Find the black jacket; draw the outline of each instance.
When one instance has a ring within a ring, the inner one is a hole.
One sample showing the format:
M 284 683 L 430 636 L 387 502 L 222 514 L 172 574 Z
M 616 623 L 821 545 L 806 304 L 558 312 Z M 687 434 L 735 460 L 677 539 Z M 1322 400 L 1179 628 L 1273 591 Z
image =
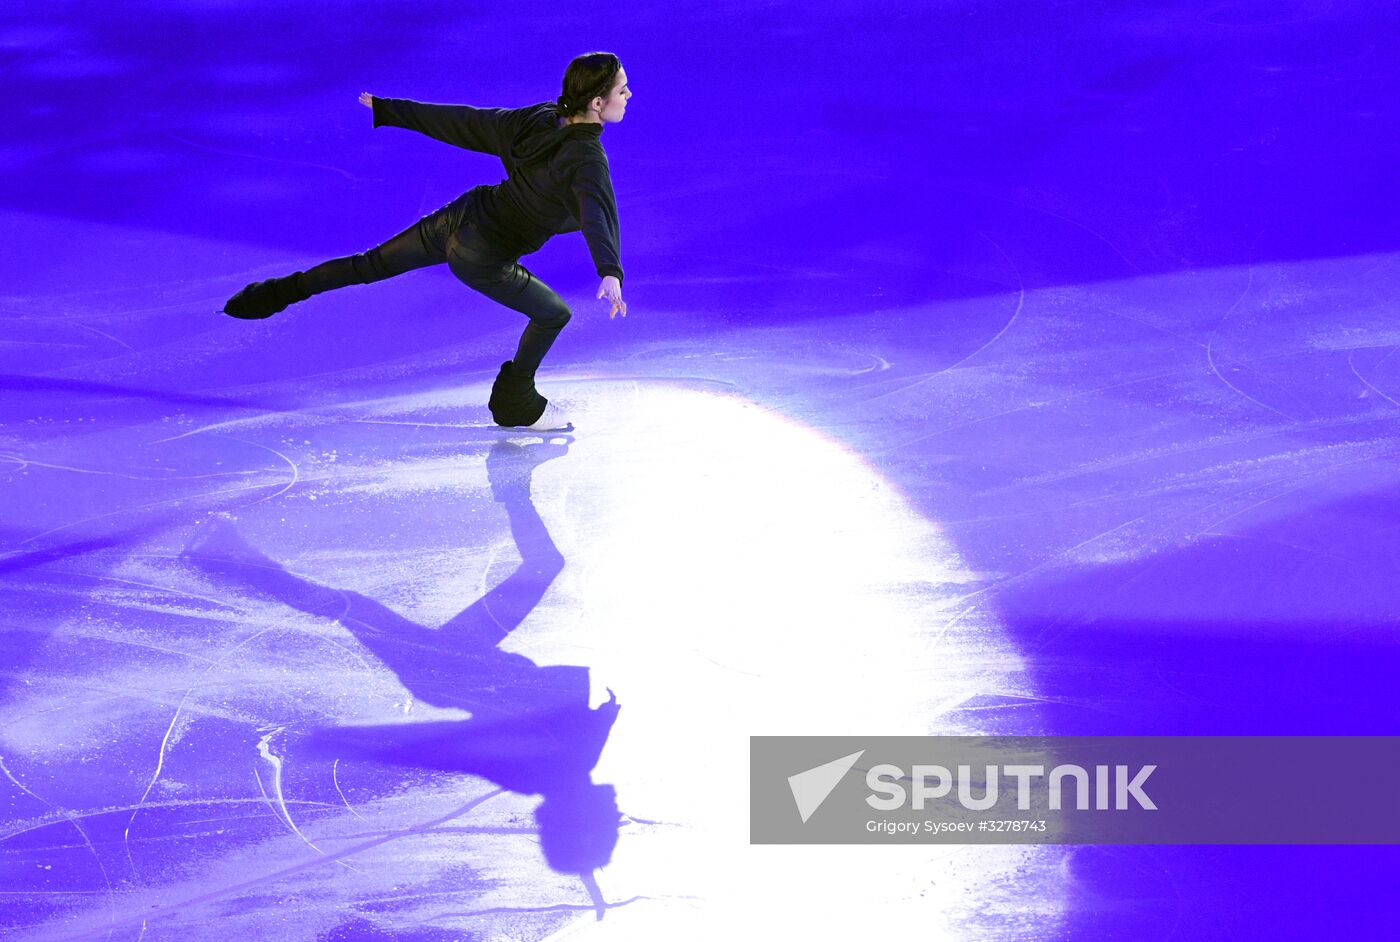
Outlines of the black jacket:
M 602 124 L 586 123 L 563 125 L 550 102 L 512 109 L 433 104 L 375 96 L 373 100 L 373 126 L 395 126 L 414 130 L 449 144 L 501 157 L 508 177 L 499 184 L 473 188 L 468 218 L 484 233 L 518 256 L 536 251 L 553 235 L 582 230 L 599 276 L 624 277 L 619 254 L 619 228 L 607 157 L 601 143 Z

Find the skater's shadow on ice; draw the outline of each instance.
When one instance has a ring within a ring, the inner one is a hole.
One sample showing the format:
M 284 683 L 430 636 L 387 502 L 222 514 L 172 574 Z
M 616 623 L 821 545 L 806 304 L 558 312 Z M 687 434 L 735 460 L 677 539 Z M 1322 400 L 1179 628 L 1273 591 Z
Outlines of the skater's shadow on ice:
M 244 541 L 228 518 L 217 518 L 186 548 L 186 559 L 231 588 L 257 591 L 300 611 L 337 620 L 389 668 L 415 698 L 434 706 L 471 711 L 470 719 L 316 729 L 302 743 L 311 753 L 325 757 L 466 773 L 481 776 L 511 791 L 544 797 L 535 813 L 541 848 L 554 870 L 580 874 L 601 908 L 591 871 L 608 863 L 618 836 L 619 814 L 612 785 L 592 783 L 591 775 L 619 710 L 615 695 L 596 709 L 589 709 L 588 668 L 579 666 L 540 666 L 521 655 L 502 651 L 497 645 L 529 615 L 565 564 L 529 497 L 532 470 L 545 460 L 565 454 L 568 445 L 542 441 L 523 445 L 501 439 L 490 449 L 486 461 L 493 498 L 504 506 L 522 563 L 509 577 L 437 629 L 417 624 L 359 593 L 326 587 L 294 575 Z

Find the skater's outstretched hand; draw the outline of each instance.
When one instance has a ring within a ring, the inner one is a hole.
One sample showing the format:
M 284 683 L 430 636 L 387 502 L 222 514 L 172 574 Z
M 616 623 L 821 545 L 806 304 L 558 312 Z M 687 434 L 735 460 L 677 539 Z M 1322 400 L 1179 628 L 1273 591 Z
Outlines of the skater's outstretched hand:
M 600 299 L 605 297 L 613 305 L 609 315 L 612 319 L 619 311 L 625 318 L 627 310 L 626 304 L 622 298 L 620 281 L 614 276 L 605 276 L 602 280 L 597 296 Z
M 372 109 L 373 107 L 373 96 L 367 92 L 362 92 L 359 97 L 359 102 L 365 106 Z

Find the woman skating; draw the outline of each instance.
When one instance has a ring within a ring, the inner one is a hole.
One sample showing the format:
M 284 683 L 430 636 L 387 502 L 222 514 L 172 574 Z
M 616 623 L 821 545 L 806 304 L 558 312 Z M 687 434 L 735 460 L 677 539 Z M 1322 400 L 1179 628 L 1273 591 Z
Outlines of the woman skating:
M 611 302 L 610 317 L 627 312 L 622 296 L 617 213 L 607 158 L 600 139 L 604 124 L 622 121 L 631 92 L 617 56 L 596 51 L 577 57 L 567 66 L 559 99 L 517 109 L 431 104 L 361 94 L 359 101 L 372 109 L 374 125 L 408 128 L 453 145 L 501 157 L 509 178 L 498 184 L 477 186 L 384 243 L 361 254 L 334 259 L 301 272 L 248 285 L 225 303 L 224 313 L 246 319 L 269 317 L 291 304 L 332 289 L 382 280 L 411 270 L 446 262 L 456 277 L 475 290 L 529 318 L 513 358 L 502 365 L 488 401 L 492 417 L 501 426 L 551 430 L 573 428 L 566 418 L 535 389 L 534 373 L 572 313 L 557 294 L 517 262 L 521 256 L 539 250 L 554 234 L 582 231 L 601 283 L 597 296 Z

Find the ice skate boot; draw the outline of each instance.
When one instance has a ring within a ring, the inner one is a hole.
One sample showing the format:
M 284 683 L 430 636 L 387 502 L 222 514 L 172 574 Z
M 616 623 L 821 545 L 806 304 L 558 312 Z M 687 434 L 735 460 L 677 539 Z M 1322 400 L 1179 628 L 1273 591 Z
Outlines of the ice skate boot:
M 519 375 L 513 372 L 511 361 L 506 361 L 502 366 L 493 385 L 488 405 L 495 423 L 500 426 L 510 428 L 526 428 L 537 431 L 555 431 L 572 430 L 572 424 L 558 407 L 551 404 L 535 388 L 533 375 Z
M 242 319 L 263 319 L 281 311 L 293 303 L 305 300 L 310 296 L 300 286 L 299 277 L 302 273 L 296 272 L 288 276 L 261 281 L 247 285 L 228 300 L 223 309 L 223 313 Z
M 547 400 L 544 411 L 539 419 L 524 428 L 537 431 L 572 431 L 574 427 L 562 409 L 553 403 Z

